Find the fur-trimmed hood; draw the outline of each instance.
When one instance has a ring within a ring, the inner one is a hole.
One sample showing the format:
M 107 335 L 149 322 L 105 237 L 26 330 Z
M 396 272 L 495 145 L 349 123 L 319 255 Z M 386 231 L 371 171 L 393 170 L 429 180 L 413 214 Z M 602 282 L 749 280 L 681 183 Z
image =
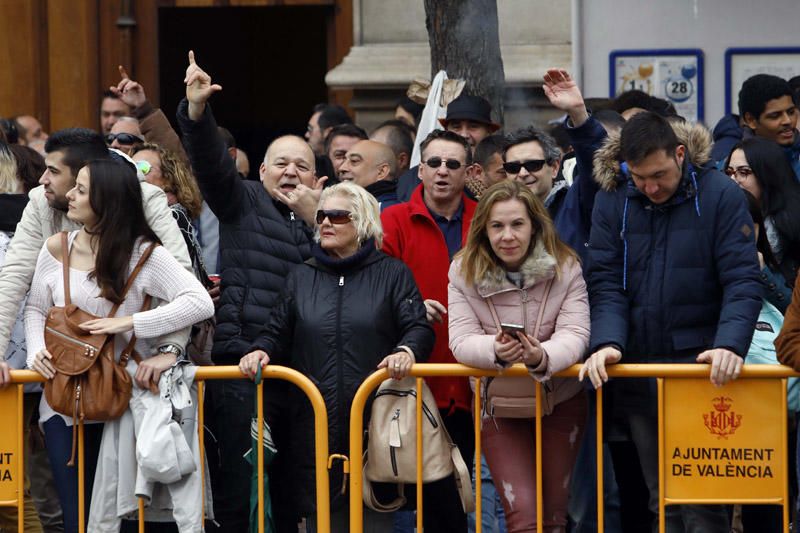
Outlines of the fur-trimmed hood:
M 603 190 L 610 191 L 615 190 L 618 184 L 625 181 L 620 179 L 620 133 L 611 133 L 602 146 L 594 155 L 594 178 Z M 702 125 L 697 123 L 685 123 L 673 122 L 672 127 L 675 132 L 680 143 L 686 146 L 689 160 L 695 167 L 701 167 L 707 164 L 711 159 L 711 151 L 713 143 L 713 139 L 710 131 Z
M 523 288 L 527 288 L 539 282 L 554 277 L 557 263 L 554 257 L 546 251 L 541 239 L 537 239 L 533 249 L 520 268 L 520 272 L 523 277 Z M 498 265 L 486 272 L 484 277 L 476 282 L 477 291 L 483 298 L 498 292 L 515 288 L 507 277 L 507 271 Z

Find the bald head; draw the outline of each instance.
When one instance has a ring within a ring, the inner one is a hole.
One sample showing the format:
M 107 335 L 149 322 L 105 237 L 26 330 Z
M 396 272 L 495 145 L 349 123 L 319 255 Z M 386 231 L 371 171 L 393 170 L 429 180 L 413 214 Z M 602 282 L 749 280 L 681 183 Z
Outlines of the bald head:
M 286 135 L 277 138 L 268 146 L 264 158 L 264 163 L 270 163 L 277 155 L 287 151 L 293 152 L 297 155 L 304 154 L 305 161 L 314 169 L 314 154 L 309 144 L 301 137 L 293 135 Z
M 269 146 L 264 156 L 264 160 L 259 169 L 260 178 L 267 192 L 276 198 L 276 190 L 286 194 L 295 189 L 300 184 L 312 188 L 316 180 L 315 175 L 315 160 L 313 151 L 305 140 L 297 136 L 287 135 L 275 139 Z
M 395 178 L 397 168 L 395 154 L 389 146 L 375 141 L 363 140 L 352 146 L 348 152 L 345 159 L 340 168 L 340 179 L 352 181 L 359 186 L 366 187 L 378 181 L 387 179 L 391 180 Z

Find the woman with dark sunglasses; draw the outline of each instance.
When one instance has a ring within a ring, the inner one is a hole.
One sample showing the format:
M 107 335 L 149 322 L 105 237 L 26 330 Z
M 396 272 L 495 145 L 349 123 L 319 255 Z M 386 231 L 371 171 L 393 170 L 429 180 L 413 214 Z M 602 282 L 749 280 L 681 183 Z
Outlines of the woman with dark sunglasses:
M 740 187 L 754 196 L 764 219 L 763 227 L 774 259 L 768 259 L 762 270 L 762 278 L 766 282 L 768 291 L 767 300 L 785 314 L 800 264 L 800 187 L 780 145 L 761 137 L 751 137 L 736 145 L 731 152 L 726 162 L 725 171 Z
M 397 379 L 407 376 L 414 362 L 426 360 L 435 339 L 426 319 L 425 307 L 410 270 L 400 261 L 380 252 L 383 234 L 377 201 L 365 189 L 350 183 L 340 183 L 323 191 L 316 217 L 316 243 L 311 259 L 291 272 L 267 324 L 239 365 L 243 373 L 253 376 L 259 365 L 266 366 L 269 362 L 293 367 L 311 378 L 324 396 L 328 414 L 330 453 L 347 453 L 350 403 L 363 380 L 378 368 L 387 368 L 391 377 Z M 291 389 L 298 397 L 289 403 L 298 411 L 292 414 L 291 449 L 278 451 L 291 455 L 287 463 L 294 465 L 293 485 L 289 489 L 307 523 L 308 532 L 317 532 L 314 487 L 313 423 L 313 414 L 308 403 L 297 389 Z M 343 471 L 339 469 L 331 471 L 331 532 L 345 532 L 349 530 L 346 500 L 341 493 Z M 393 515 L 365 510 L 365 531 L 383 532 L 392 530 Z

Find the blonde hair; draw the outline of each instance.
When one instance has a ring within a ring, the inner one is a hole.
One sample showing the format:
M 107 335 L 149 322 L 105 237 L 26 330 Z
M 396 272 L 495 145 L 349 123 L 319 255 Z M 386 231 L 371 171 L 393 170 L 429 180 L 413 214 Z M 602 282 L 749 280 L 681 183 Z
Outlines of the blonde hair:
M 185 208 L 190 218 L 195 219 L 200 215 L 202 204 L 202 196 L 195 179 L 185 164 L 172 152 L 154 143 L 144 143 L 134 148 L 132 155 L 145 151 L 153 151 L 159 155 L 161 170 L 165 183 L 164 192 L 175 194 L 178 202 Z
M 322 190 L 318 208 L 322 210 L 322 206 L 327 199 L 335 196 L 347 199 L 349 202 L 352 219 L 358 238 L 359 245 L 370 238 L 374 238 L 377 249 L 382 248 L 383 232 L 380 216 L 380 209 L 377 200 L 363 188 L 350 182 L 343 182 Z M 315 240 L 319 243 L 319 225 L 315 231 Z
M 492 249 L 487 232 L 487 227 L 492 208 L 496 203 L 511 200 L 516 200 L 522 203 L 532 223 L 533 235 L 526 255 L 527 259 L 537 242 L 541 242 L 547 252 L 555 258 L 557 264 L 562 265 L 571 260 L 578 261 L 576 253 L 558 238 L 554 225 L 544 205 L 528 187 L 516 181 L 504 180 L 486 190 L 481 197 L 473 217 L 465 246 L 458 254 L 461 259 L 461 274 L 468 284 L 473 284 L 482 279 L 491 271 L 500 266 L 500 261 Z M 555 273 L 558 277 L 558 268 Z
M 7 144 L 0 142 L 0 193 L 5 194 L 12 194 L 17 193 L 19 189 L 18 170 L 17 161 Z

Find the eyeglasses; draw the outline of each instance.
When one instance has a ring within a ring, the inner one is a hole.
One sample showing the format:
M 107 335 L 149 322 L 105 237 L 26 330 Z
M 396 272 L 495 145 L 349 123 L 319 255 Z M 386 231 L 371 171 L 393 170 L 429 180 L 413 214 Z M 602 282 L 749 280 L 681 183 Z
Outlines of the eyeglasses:
M 537 172 L 543 168 L 547 161 L 543 159 L 538 159 L 534 160 L 516 161 L 511 161 L 503 163 L 504 170 L 509 174 L 518 174 L 521 170 L 523 168 L 530 173 Z
M 425 165 L 432 168 L 438 168 L 444 163 L 447 169 L 454 170 L 458 170 L 462 166 L 461 162 L 455 159 L 448 159 L 444 160 L 440 157 L 432 157 L 425 161 L 424 162 Z
M 744 166 L 734 168 L 732 167 L 727 167 L 725 170 L 725 174 L 730 177 L 737 181 L 744 181 L 754 174 L 751 168 Z
M 106 134 L 105 139 L 107 144 L 110 145 L 116 140 L 121 145 L 132 145 L 138 143 L 143 143 L 144 139 L 132 134 L 126 133 L 118 133 L 116 134 Z
M 346 224 L 352 220 L 352 212 L 345 210 L 318 210 L 316 214 L 316 223 L 321 225 L 326 218 L 333 224 Z

